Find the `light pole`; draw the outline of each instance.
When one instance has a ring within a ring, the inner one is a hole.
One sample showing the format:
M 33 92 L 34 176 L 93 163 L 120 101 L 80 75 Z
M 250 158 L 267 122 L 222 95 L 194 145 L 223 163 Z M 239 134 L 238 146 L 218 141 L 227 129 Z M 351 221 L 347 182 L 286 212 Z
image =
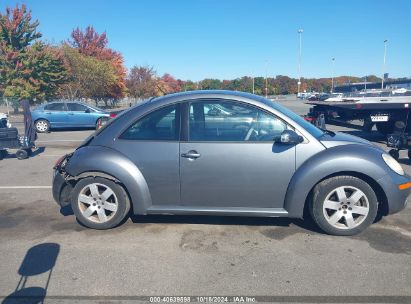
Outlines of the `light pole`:
M 299 37 L 299 56 L 298 73 L 298 89 L 297 98 L 300 94 L 301 80 L 301 65 L 302 47 L 302 37 L 303 29 L 299 29 L 298 31 Z
M 269 60 L 266 60 L 266 68 L 265 83 L 265 98 L 269 97 L 268 96 L 268 70 Z
M 252 79 L 252 93 L 255 94 L 255 79 L 253 74 Z
M 386 60 L 387 44 L 388 40 L 386 38 L 384 41 L 384 53 L 383 66 L 382 81 L 381 85 L 381 89 L 384 89 L 384 76 L 385 68 Z
M 334 89 L 334 68 L 335 58 L 332 58 L 332 80 L 331 93 L 333 93 Z

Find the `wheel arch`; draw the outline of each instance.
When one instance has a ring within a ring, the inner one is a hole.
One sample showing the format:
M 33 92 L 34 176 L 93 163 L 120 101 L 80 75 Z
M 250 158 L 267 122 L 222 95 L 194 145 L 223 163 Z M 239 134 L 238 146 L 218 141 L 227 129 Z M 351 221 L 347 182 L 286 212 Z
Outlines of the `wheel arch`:
M 51 125 L 50 119 L 49 121 L 47 118 L 42 117 L 38 117 L 34 119 L 33 122 L 34 125 L 40 120 L 46 121 L 49 125 L 50 127 Z
M 340 171 L 328 175 L 318 181 L 313 185 L 308 194 L 304 204 L 303 213 L 304 218 L 308 213 L 308 209 L 309 202 L 312 198 L 314 189 L 317 185 L 323 181 L 334 177 L 343 176 L 350 176 L 355 177 L 362 180 L 368 184 L 372 188 L 376 195 L 378 199 L 378 216 L 384 216 L 388 214 L 388 201 L 387 196 L 385 192 L 379 183 L 373 178 L 363 173 L 356 171 Z
M 331 177 L 345 175 L 358 177 L 368 183 L 373 189 L 379 199 L 379 203 L 383 214 L 388 214 L 388 204 L 387 197 L 383 188 L 378 181 L 387 173 L 383 170 L 386 166 L 383 162 L 381 155 L 382 151 L 376 148 L 370 147 L 363 145 L 345 145 L 326 149 L 307 160 L 297 169 L 288 186 L 285 198 L 284 208 L 288 213 L 290 217 L 303 218 L 305 213 L 306 206 L 309 199 L 315 186 L 320 182 Z
M 95 124 L 97 124 L 99 120 L 103 119 L 103 118 L 107 116 L 96 116 L 95 119 L 96 117 L 95 122 Z
M 76 183 L 81 179 L 92 176 L 106 178 L 120 184 L 126 192 L 130 201 L 132 210 L 136 214 L 145 214 L 147 209 L 151 206 L 151 197 L 147 183 L 141 172 L 136 165 L 122 154 L 112 149 L 99 146 L 86 146 L 76 151 L 70 159 L 65 170 L 70 175 L 72 183 Z
M 98 177 L 110 180 L 121 186 L 126 193 L 128 199 L 131 204 L 132 200 L 130 193 L 127 188 L 125 184 L 119 179 L 115 176 L 111 174 L 101 171 L 86 171 L 77 176 L 69 178 L 67 181 L 70 184 L 66 186 L 72 187 L 70 188 L 73 189 L 75 185 L 76 184 L 82 179 L 90 177 Z M 132 204 L 130 208 L 133 208 Z

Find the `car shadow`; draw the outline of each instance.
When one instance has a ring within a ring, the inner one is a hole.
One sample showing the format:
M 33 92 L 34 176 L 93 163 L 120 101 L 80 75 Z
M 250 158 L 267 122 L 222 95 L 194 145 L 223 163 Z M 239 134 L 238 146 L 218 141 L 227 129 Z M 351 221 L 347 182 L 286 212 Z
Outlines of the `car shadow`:
M 40 154 L 45 152 L 46 148 L 47 147 L 37 147 L 36 149 L 32 151 L 31 156 L 35 156 L 40 155 Z
M 44 152 L 46 148 L 44 147 L 39 147 L 35 149 L 29 154 L 28 158 L 33 157 L 39 155 Z M 5 155 L 3 159 L 10 159 L 17 158 L 16 153 L 17 150 L 15 149 L 14 148 L 12 153 L 10 150 L 7 150 L 7 154 Z
M 269 226 L 288 227 L 294 225 L 304 230 L 316 233 L 324 234 L 315 224 L 310 218 L 303 219 L 299 219 L 280 217 L 254 217 L 232 216 L 218 216 L 196 215 L 143 215 L 145 216 L 137 215 L 130 215 L 131 221 L 136 224 L 189 224 L 212 225 L 252 226 Z
M 411 160 L 408 158 L 400 158 L 397 160 L 400 164 L 409 165 L 411 164 Z
M 62 128 L 54 129 L 50 129 L 48 133 L 56 133 L 68 131 L 82 131 L 91 130 L 95 130 L 95 127 L 88 127 L 90 128 L 82 127 L 78 127 L 74 128 Z
M 60 245 L 56 243 L 44 243 L 32 247 L 28 250 L 18 270 L 20 278 L 14 291 L 2 300 L 2 304 L 10 304 L 25 303 L 32 304 L 43 303 L 47 293 L 48 287 L 50 283 L 53 270 L 55 266 L 60 250 Z M 35 286 L 27 287 L 30 277 L 36 276 L 35 281 L 36 283 L 40 282 L 38 276 L 43 274 L 47 275 L 44 281 L 44 287 Z
M 71 205 L 66 205 L 68 206 L 61 207 L 60 210 L 60 214 L 64 216 L 69 216 L 74 215 L 74 213 L 72 209 Z

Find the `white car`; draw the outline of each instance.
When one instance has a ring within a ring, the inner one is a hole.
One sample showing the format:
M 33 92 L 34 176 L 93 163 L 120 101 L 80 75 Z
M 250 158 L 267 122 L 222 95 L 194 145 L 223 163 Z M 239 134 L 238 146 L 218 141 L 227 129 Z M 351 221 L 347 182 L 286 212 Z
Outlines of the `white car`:
M 8 128 L 12 127 L 11 126 L 11 125 L 8 119 L 8 115 L 3 113 L 0 113 L 0 126 L 3 125 Z

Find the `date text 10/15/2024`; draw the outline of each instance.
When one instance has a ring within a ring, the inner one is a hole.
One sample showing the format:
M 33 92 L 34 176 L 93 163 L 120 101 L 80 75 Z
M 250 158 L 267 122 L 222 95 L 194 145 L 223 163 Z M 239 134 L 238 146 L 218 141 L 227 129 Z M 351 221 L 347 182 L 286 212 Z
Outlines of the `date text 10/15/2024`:
M 249 303 L 256 302 L 255 297 L 241 296 L 153 296 L 148 299 L 150 303 Z

